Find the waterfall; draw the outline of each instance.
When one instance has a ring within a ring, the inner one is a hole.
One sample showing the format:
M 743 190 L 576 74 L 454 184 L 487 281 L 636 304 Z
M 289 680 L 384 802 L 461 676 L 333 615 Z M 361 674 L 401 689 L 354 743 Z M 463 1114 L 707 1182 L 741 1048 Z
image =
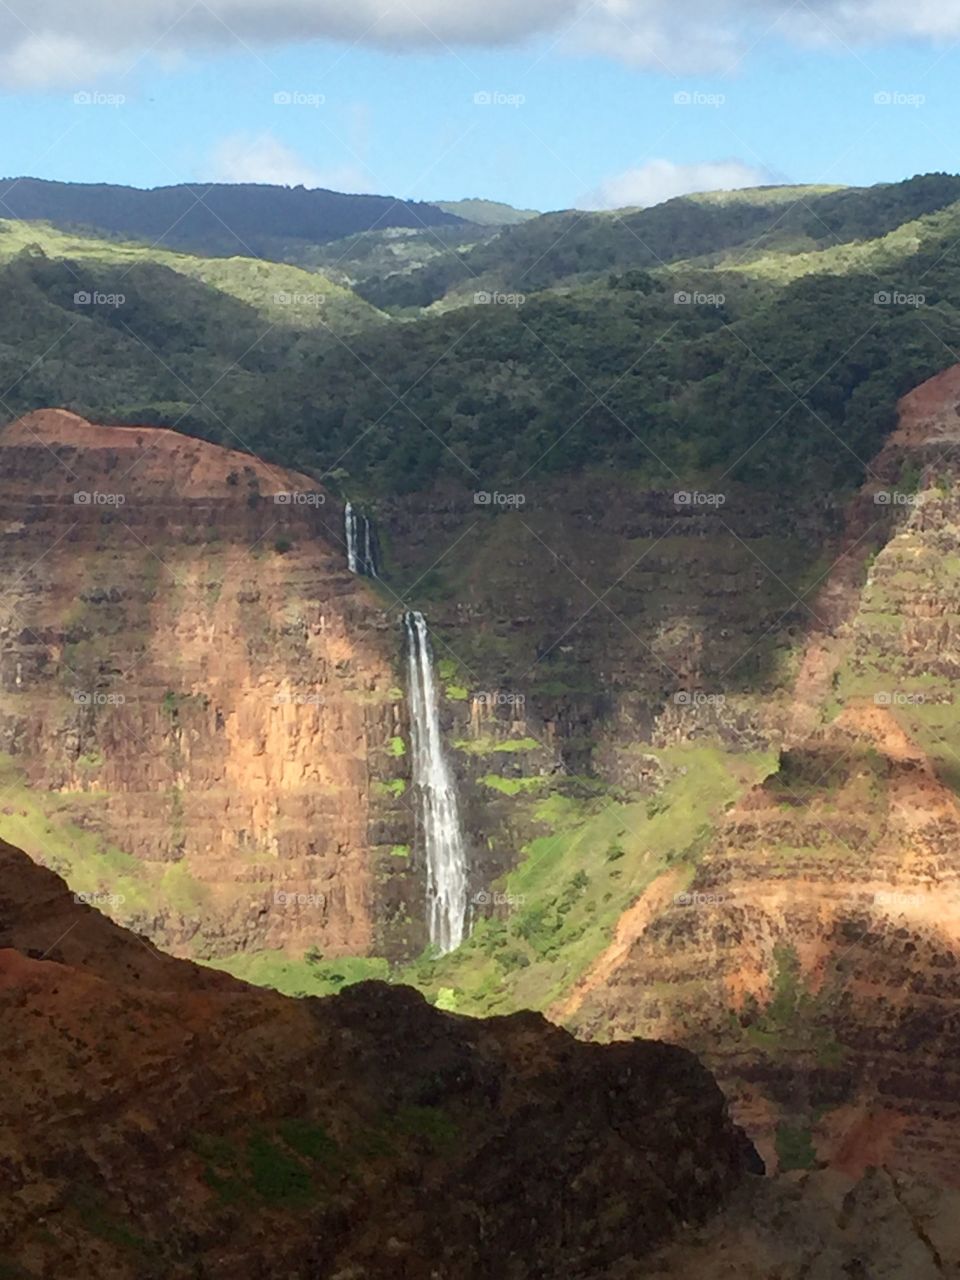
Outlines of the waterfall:
M 372 522 L 369 517 L 363 517 L 365 533 L 364 544 L 364 566 L 362 571 L 369 577 L 377 577 L 375 546 L 372 528 Z
M 345 507 L 344 517 L 348 567 L 351 572 L 362 576 L 377 577 L 377 556 L 376 539 L 372 521 L 368 516 L 357 513 L 352 503 L 348 501 Z
M 357 518 L 352 505 L 348 500 L 345 509 L 345 532 L 349 572 L 358 573 L 357 540 Z
M 430 941 L 442 954 L 455 949 L 464 939 L 466 928 L 467 898 L 466 854 L 460 823 L 456 787 L 441 739 L 438 698 L 427 628 L 423 614 L 409 611 L 404 618 L 408 648 L 410 712 L 412 735 L 414 781 L 421 798 L 427 862 L 427 909 Z

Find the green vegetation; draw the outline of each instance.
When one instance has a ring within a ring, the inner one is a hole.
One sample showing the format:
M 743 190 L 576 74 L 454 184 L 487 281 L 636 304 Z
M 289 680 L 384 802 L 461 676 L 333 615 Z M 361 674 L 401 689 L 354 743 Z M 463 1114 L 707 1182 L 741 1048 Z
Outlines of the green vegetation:
M 67 1203 L 82 1222 L 84 1229 L 103 1240 L 140 1254 L 150 1251 L 152 1245 L 137 1233 L 109 1206 L 104 1197 L 87 1186 L 81 1185 L 75 1187 Z
M 815 993 L 808 990 L 803 980 L 799 958 L 792 944 L 782 942 L 775 947 L 771 998 L 763 1009 L 752 997 L 747 1000 L 742 1021 L 747 1042 L 775 1058 L 808 1054 L 821 1066 L 837 1066 L 843 1059 L 843 1049 L 836 1038 L 832 1023 L 831 1012 L 836 995 L 833 985 L 827 984 Z
M 457 1140 L 457 1127 L 449 1115 L 441 1107 L 406 1104 L 400 1106 L 391 1118 L 389 1126 L 396 1135 L 407 1138 L 411 1137 L 424 1139 L 437 1150 L 448 1150 Z
M 437 201 L 437 206 L 445 211 L 477 225 L 497 227 L 520 224 L 540 216 L 537 211 L 518 209 L 508 204 L 476 198 L 453 201 Z
M 465 252 L 442 252 L 418 271 L 386 270 L 359 288 L 375 304 L 408 310 L 439 304 L 413 323 L 391 324 L 343 285 L 298 267 L 246 258 L 204 259 L 11 221 L 0 225 L 0 280 L 10 304 L 0 316 L 0 374 L 10 386 L 10 412 L 60 403 L 102 420 L 168 424 L 218 442 L 244 441 L 263 455 L 321 476 L 348 461 L 352 483 L 372 495 L 427 488 L 442 478 L 476 487 L 464 464 L 491 485 L 520 475 L 599 468 L 646 475 L 649 484 L 674 484 L 676 476 L 720 477 L 736 459 L 731 479 L 796 496 L 855 484 L 890 426 L 897 396 L 950 362 L 960 336 L 956 297 L 960 223 L 960 179 L 937 174 L 870 190 L 817 189 L 790 203 L 781 189 L 760 190 L 729 199 L 685 198 L 629 214 L 552 214 L 485 236 Z M 524 294 L 523 304 L 474 307 L 473 294 L 491 289 Z M 875 295 L 892 288 L 925 296 L 923 306 L 876 304 Z M 124 294 L 123 304 L 74 302 L 79 280 L 88 294 Z M 677 305 L 678 292 L 724 300 Z M 283 302 L 302 295 L 321 299 L 316 307 Z M 211 388 L 199 402 L 184 390 L 200 384 Z M 450 679 L 447 695 L 460 698 L 465 682 Z M 356 329 L 348 348 L 330 335 Z M 57 360 L 44 358 L 55 341 Z
M 549 785 L 549 780 L 538 777 L 530 777 L 510 778 L 492 774 L 480 779 L 482 785 L 510 797 L 525 793 L 535 792 Z
M 117 287 L 97 289 L 87 286 L 88 293 L 127 294 L 126 275 L 141 268 L 163 268 L 249 306 L 279 325 L 305 329 L 331 326 L 344 333 L 385 319 L 348 289 L 322 275 L 285 264 L 244 257 L 206 258 L 161 248 L 65 233 L 42 223 L 20 223 L 0 219 L 0 262 L 8 263 L 22 253 L 75 262 L 81 282 L 114 279 Z M 126 302 L 115 308 L 122 314 Z M 158 273 L 153 277 L 159 282 L 163 277 Z
M 402 797 L 405 793 L 408 785 L 404 779 L 398 778 L 387 781 L 377 780 L 374 784 L 374 792 L 379 795 L 390 796 L 397 798 Z
M 205 1162 L 204 1179 L 226 1204 L 241 1205 L 259 1202 L 281 1208 L 299 1208 L 316 1201 L 323 1193 L 323 1181 L 327 1175 L 337 1173 L 341 1166 L 339 1147 L 323 1127 L 308 1121 L 289 1119 L 280 1122 L 271 1133 L 256 1129 L 244 1139 L 240 1137 L 231 1140 L 218 1135 L 195 1134 L 192 1143 L 194 1151 Z
M 513 803 L 527 805 L 546 833 L 525 846 L 521 862 L 503 881 L 502 891 L 511 907 L 509 916 L 480 919 L 470 939 L 453 955 L 438 958 L 429 954 L 393 976 L 414 985 L 456 1012 L 478 1014 L 505 1012 L 518 1007 L 546 1009 L 576 981 L 609 942 L 621 913 L 665 870 L 678 868 L 678 891 L 689 881 L 717 816 L 745 787 L 765 775 L 775 765 L 771 755 L 731 756 L 712 746 L 693 745 L 660 752 L 666 780 L 657 807 L 645 800 L 616 798 L 594 780 L 573 780 L 548 795 L 517 794 Z
M 364 957 L 342 957 L 329 960 L 292 957 L 281 950 L 251 953 L 247 952 L 206 962 L 212 967 L 221 969 L 244 981 L 271 988 L 291 996 L 325 996 L 335 994 L 345 987 L 369 979 L 387 980 L 390 976 L 389 965 L 385 959 Z
M 781 1171 L 814 1169 L 817 1164 L 817 1157 L 810 1128 L 806 1126 L 795 1127 L 782 1121 L 777 1127 L 775 1138 L 775 1145 Z
M 327 242 L 375 227 L 397 232 L 410 228 L 421 234 L 463 229 L 461 221 L 435 204 L 400 200 L 388 196 L 342 193 L 321 189 L 263 184 L 207 184 L 200 200 L 194 187 L 188 184 L 142 189 L 116 184 L 65 183 L 20 176 L 12 185 L 7 214 L 23 221 L 45 220 L 70 230 L 80 227 L 100 228 L 103 236 L 135 238 L 149 244 L 182 245 L 213 255 L 244 253 L 249 256 L 284 261 L 307 260 Z
M 15 761 L 0 755 L 0 790 L 5 798 L 0 815 L 0 836 L 61 876 L 73 892 L 121 924 L 162 912 L 201 916 L 209 900 L 207 887 L 197 878 L 187 861 L 166 864 L 142 862 L 116 847 L 99 834 L 98 810 L 104 799 L 103 792 L 93 791 L 48 793 L 29 787 Z

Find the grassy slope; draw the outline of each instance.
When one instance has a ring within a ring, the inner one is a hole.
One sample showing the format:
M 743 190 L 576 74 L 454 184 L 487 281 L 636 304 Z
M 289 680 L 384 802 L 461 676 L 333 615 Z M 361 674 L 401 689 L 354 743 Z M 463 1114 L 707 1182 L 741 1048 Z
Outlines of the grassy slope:
M 113 292 L 123 293 L 123 275 L 134 266 L 157 263 L 251 306 L 277 324 L 306 329 L 328 326 L 339 332 L 348 332 L 384 321 L 384 316 L 349 290 L 320 273 L 285 264 L 241 257 L 209 258 L 153 247 L 111 241 L 66 233 L 46 224 L 1 220 L 0 225 L 0 262 L 8 261 L 27 247 L 39 246 L 47 256 L 79 264 L 92 263 L 111 268 L 116 282 Z M 84 280 L 77 282 L 78 291 L 84 289 Z
M 188 910 L 203 899 L 203 887 L 190 876 L 186 868 L 150 866 L 104 841 L 95 830 L 97 792 L 47 794 L 30 788 L 13 760 L 0 756 L 0 836 L 64 877 L 75 894 L 106 895 L 115 901 L 95 900 L 94 905 L 121 923 L 131 922 L 139 913 L 153 915 L 165 911 Z M 73 821 L 81 807 L 92 815 L 90 829 Z
M 540 216 L 539 211 L 518 209 L 508 204 L 479 198 L 468 198 L 455 201 L 435 201 L 437 207 L 477 225 L 488 226 L 502 226 L 519 224 Z
M 326 961 L 274 952 L 217 960 L 216 965 L 245 980 L 267 984 L 291 995 L 324 995 L 370 976 L 411 984 L 445 1008 L 476 1015 L 510 1012 L 518 1008 L 544 1009 L 568 990 L 607 946 L 620 916 L 657 876 L 676 866 L 687 881 L 718 817 L 749 786 L 766 776 L 775 765 L 772 754 L 733 755 L 701 742 L 658 752 L 668 781 L 654 798 L 613 797 L 596 781 L 574 780 L 515 793 L 513 803 L 527 807 L 544 831 L 523 849 L 521 863 L 493 891 L 506 897 L 509 915 L 481 919 L 466 945 L 442 959 L 427 952 L 420 960 L 389 973 L 385 961 L 373 958 Z

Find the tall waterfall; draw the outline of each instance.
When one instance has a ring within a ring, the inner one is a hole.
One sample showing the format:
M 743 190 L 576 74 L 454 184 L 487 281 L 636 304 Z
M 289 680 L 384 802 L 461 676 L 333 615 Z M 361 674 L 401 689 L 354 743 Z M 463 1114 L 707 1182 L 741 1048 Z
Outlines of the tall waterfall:
M 466 932 L 467 892 L 466 852 L 460 824 L 458 800 L 454 779 L 444 752 L 440 729 L 438 696 L 427 628 L 423 614 L 409 611 L 404 618 L 407 636 L 414 781 L 421 797 L 427 861 L 427 905 L 430 941 L 442 954 L 455 949 L 463 940 Z
M 377 578 L 377 542 L 372 520 L 367 516 L 357 512 L 352 503 L 348 501 L 345 507 L 344 519 L 348 566 L 353 574 Z

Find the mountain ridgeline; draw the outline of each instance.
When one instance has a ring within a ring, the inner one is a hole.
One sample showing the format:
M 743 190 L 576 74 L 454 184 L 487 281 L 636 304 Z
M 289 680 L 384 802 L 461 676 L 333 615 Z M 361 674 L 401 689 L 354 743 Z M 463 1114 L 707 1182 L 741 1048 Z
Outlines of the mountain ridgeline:
M 0 179 L 4 214 L 25 221 L 42 221 L 73 232 L 81 228 L 164 247 L 194 250 L 212 255 L 250 255 L 275 256 L 284 245 L 319 244 L 362 231 L 390 227 L 421 228 L 462 226 L 463 219 L 432 204 L 365 194 L 345 194 L 328 190 L 260 184 L 197 183 L 145 189 L 108 184 L 63 183 L 27 177 Z
M 372 496 L 419 491 L 439 482 L 479 489 L 514 486 L 525 476 L 603 466 L 632 471 L 658 483 L 728 471 L 736 479 L 826 490 L 856 484 L 893 423 L 896 398 L 949 364 L 960 337 L 956 298 L 960 272 L 960 179 L 935 174 L 893 186 L 858 190 L 776 189 L 683 199 L 632 214 L 554 214 L 483 236 L 471 251 L 433 245 L 431 262 L 381 274 L 378 307 L 398 300 L 390 290 L 414 289 L 421 302 L 438 299 L 426 312 L 406 310 L 399 324 L 326 274 L 236 257 L 224 263 L 74 237 L 9 222 L 0 229 L 1 282 L 12 303 L 0 320 L 0 374 L 11 388 L 5 402 L 13 415 L 58 403 L 96 420 L 167 425 L 321 475 L 342 471 Z M 421 292 L 422 280 L 436 270 L 446 278 Z

